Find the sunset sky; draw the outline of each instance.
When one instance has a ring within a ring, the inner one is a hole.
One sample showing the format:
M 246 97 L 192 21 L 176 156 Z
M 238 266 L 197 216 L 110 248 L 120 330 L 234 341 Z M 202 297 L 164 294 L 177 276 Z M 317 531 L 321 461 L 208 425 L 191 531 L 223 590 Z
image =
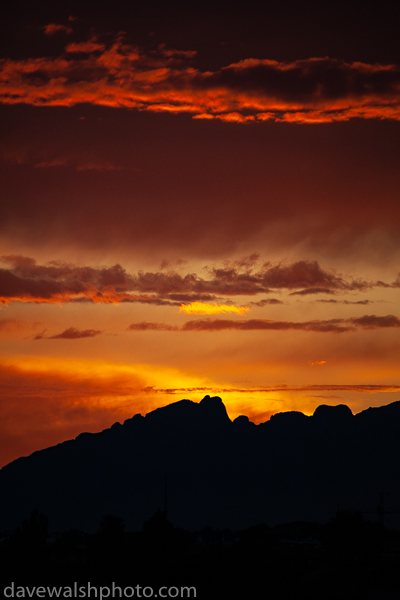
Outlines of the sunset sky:
M 399 2 L 384 2 L 370 8 L 364 3 L 268 2 L 261 11 L 250 1 L 238 12 L 229 4 L 115 2 L 110 3 L 40 2 L 15 2 L 7 8 L 1 24 L 0 105 L 1 127 L 0 147 L 1 197 L 0 236 L 0 465 L 86 431 L 98 431 L 139 413 L 185 398 L 198 402 L 206 394 L 222 396 L 231 419 L 244 413 L 257 423 L 280 411 L 298 410 L 311 415 L 319 404 L 347 404 L 354 412 L 400 400 L 400 87 Z

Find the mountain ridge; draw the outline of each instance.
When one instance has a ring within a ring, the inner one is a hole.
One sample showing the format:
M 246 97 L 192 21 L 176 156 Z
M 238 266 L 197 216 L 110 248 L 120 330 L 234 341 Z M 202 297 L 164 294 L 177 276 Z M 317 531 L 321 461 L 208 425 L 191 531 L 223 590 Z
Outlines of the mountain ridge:
M 311 417 L 296 411 L 277 413 L 266 422 L 255 425 L 244 414 L 231 421 L 220 397 L 205 396 L 200 403 L 185 399 L 154 410 L 143 416 L 138 414 L 97 433 L 82 433 L 75 438 L 15 460 L 0 470 L 0 529 L 15 527 L 35 508 L 46 514 L 55 529 L 78 528 L 93 531 L 106 513 L 123 517 L 129 527 L 138 528 L 155 512 L 168 506 L 169 517 L 174 524 L 191 530 L 206 526 L 239 528 L 261 523 L 273 524 L 298 520 L 328 521 L 339 507 L 370 511 L 377 507 L 381 492 L 390 493 L 396 501 L 400 488 L 400 402 L 366 410 L 354 415 L 346 405 L 319 405 Z

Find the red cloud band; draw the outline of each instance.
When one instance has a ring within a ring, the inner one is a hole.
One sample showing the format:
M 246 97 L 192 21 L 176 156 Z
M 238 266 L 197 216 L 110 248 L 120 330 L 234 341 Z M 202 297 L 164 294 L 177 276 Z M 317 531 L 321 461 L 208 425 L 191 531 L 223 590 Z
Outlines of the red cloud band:
M 68 44 L 64 54 L 56 58 L 50 57 L 22 60 L 1 60 L 0 101 L 7 104 L 25 103 L 40 106 L 71 106 L 82 102 L 106 106 L 134 108 L 156 112 L 189 112 L 196 118 L 217 118 L 226 121 L 242 122 L 271 120 L 291 122 L 329 122 L 360 118 L 400 119 L 400 68 L 395 65 L 373 65 L 357 62 L 350 63 L 332 58 L 313 58 L 291 62 L 281 62 L 265 59 L 247 59 L 213 72 L 202 72 L 194 68 L 189 61 L 193 58 L 194 52 L 179 52 L 162 48 L 158 52 L 146 53 L 118 39 L 108 46 L 93 39 L 86 42 Z M 53 33 L 61 29 L 53 24 L 46 33 Z

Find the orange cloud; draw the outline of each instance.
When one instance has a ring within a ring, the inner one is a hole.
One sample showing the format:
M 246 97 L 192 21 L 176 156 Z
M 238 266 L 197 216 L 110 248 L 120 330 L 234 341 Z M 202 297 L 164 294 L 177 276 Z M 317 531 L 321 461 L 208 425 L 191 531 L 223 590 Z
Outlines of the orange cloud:
M 183 304 L 181 305 L 179 310 L 187 314 L 210 314 L 233 313 L 242 315 L 250 309 L 246 306 L 240 307 L 224 305 L 209 304 L 202 302 L 193 302 L 187 305 Z
M 86 42 L 75 43 L 71 43 L 66 46 L 66 52 L 71 53 L 91 53 L 105 50 L 105 46 L 97 42 L 95 38 L 94 38 Z
M 320 361 L 309 361 L 309 364 L 313 366 L 318 365 L 318 366 L 322 366 L 322 365 L 326 364 L 326 361 L 322 360 Z
M 0 319 L 0 332 L 12 332 L 20 329 L 21 327 L 21 322 L 15 319 L 11 319 L 7 318 L 5 319 Z
M 325 123 L 359 118 L 400 119 L 400 68 L 396 65 L 373 65 L 327 58 L 313 58 L 291 62 L 282 62 L 266 59 L 247 59 L 213 72 L 202 72 L 191 65 L 195 52 L 170 50 L 161 47 L 156 51 L 146 53 L 131 45 L 124 43 L 121 36 L 107 46 L 93 38 L 85 42 L 69 44 L 63 56 L 18 60 L 1 60 L 0 101 L 7 104 L 23 103 L 41 106 L 70 106 L 82 103 L 90 103 L 104 106 L 136 108 L 142 110 L 192 113 L 195 118 L 215 118 L 230 122 L 252 122 L 269 120 L 298 123 Z M 68 27 L 52 24 L 44 29 L 49 36 L 60 31 L 70 32 Z

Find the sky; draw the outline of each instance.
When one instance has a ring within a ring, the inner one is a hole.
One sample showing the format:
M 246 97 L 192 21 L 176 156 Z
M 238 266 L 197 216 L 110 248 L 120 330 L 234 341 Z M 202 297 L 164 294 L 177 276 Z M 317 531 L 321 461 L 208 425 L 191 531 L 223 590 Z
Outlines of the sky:
M 319 404 L 347 404 L 354 413 L 400 400 L 400 261 L 400 48 L 397 42 L 399 3 L 385 1 L 376 6 L 357 3 L 269 2 L 261 9 L 251 2 L 237 10 L 230 4 L 171 2 L 56 3 L 40 1 L 33 3 L 16 2 L 6 7 L 0 28 L 0 163 L 1 183 L 0 256 L 0 465 L 88 431 L 99 431 L 115 423 L 186 397 L 198 403 L 205 394 L 221 396 L 232 420 L 242 413 L 258 424 L 278 412 L 296 410 L 311 415 Z

